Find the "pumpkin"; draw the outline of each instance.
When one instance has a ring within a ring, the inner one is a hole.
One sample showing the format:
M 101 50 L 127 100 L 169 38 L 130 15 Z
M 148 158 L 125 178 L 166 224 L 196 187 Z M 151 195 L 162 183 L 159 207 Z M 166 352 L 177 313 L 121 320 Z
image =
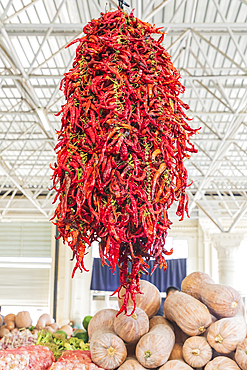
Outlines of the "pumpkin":
M 136 342 L 140 339 L 142 335 L 146 334 L 149 330 L 149 319 L 146 313 L 141 309 L 137 307 L 136 308 L 133 314 L 132 314 L 134 307 L 130 305 L 127 309 L 127 314 L 122 313 L 115 318 L 114 323 L 114 329 L 115 333 L 123 339 L 127 343 L 131 343 Z
M 169 360 L 176 360 L 183 359 L 183 344 L 181 343 L 175 343 L 173 347 L 172 351 L 170 355 Z
M 17 328 L 26 328 L 31 326 L 32 324 L 32 320 L 30 316 L 29 312 L 25 311 L 22 311 L 17 314 L 15 318 L 15 323 Z
M 90 321 L 88 327 L 88 331 L 89 339 L 91 339 L 93 333 L 98 330 L 100 329 L 104 329 L 105 328 L 111 330 L 109 331 L 114 331 L 114 322 L 116 315 L 119 311 L 112 309 L 102 309 L 95 314 Z
M 211 325 L 208 331 L 207 338 L 208 342 L 217 352 L 222 353 L 229 353 L 235 350 L 239 342 L 241 342 L 245 339 L 246 335 L 246 326 L 244 318 L 241 316 L 236 316 L 236 317 L 220 319 Z
M 149 322 L 149 330 L 153 327 L 158 324 L 162 324 L 167 325 L 173 330 L 174 330 L 173 326 L 168 320 L 161 316 L 155 316 L 151 318 Z
M 151 368 L 156 368 L 162 365 L 167 361 L 169 357 L 175 342 L 175 336 L 173 331 L 168 325 L 158 324 L 151 329 L 148 333 L 141 337 L 136 347 L 136 356 L 138 360 L 144 367 Z
M 247 339 L 245 339 L 237 345 L 237 347 L 235 355 L 235 360 L 242 370 L 247 370 Z
M 103 330 L 98 330 L 93 333 L 90 343 L 90 349 L 92 361 L 100 367 L 104 369 L 114 369 L 120 366 L 125 360 L 127 356 L 127 351 L 124 343 L 122 339 L 117 336 L 114 332 L 107 329 L 101 329 Z
M 15 329 L 15 322 L 11 321 L 8 321 L 5 326 L 6 326 L 6 327 L 9 331 L 13 331 L 11 330 Z
M 201 300 L 208 308 L 211 313 L 218 318 L 231 317 L 235 316 L 239 312 L 241 308 L 241 297 L 239 293 L 233 288 L 225 285 L 215 284 L 210 284 L 204 283 L 201 287 L 200 294 L 201 292 Z
M 226 357 L 222 356 L 218 357 L 217 357 L 211 361 L 205 366 L 204 370 L 239 370 L 241 369 L 237 366 L 236 362 Z
M 5 316 L 4 319 L 5 324 L 7 324 L 8 321 L 15 322 L 15 319 L 16 315 L 14 314 L 9 314 Z
M 169 361 L 161 367 L 160 368 L 159 370 L 193 370 L 190 366 L 183 361 L 181 360 L 172 360 L 170 361 Z
M 211 323 L 211 317 L 209 312 L 205 305 L 196 299 L 189 295 L 181 292 L 176 292 L 167 297 L 165 301 L 164 306 L 165 315 L 168 320 L 175 321 L 182 331 L 191 336 L 198 335 L 204 332 Z
M 131 357 L 127 357 L 125 362 L 119 367 L 119 370 L 144 370 L 145 368 L 138 362 L 136 358 Z
M 161 298 L 160 293 L 156 286 L 149 282 L 145 280 L 141 280 L 140 283 L 140 289 L 143 294 L 137 294 L 135 298 L 136 298 L 136 306 L 140 308 L 145 311 L 149 318 L 153 317 L 158 311 L 160 307 L 161 303 Z M 121 288 L 119 295 L 120 298 L 118 300 L 119 307 L 120 309 L 122 305 L 124 300 L 125 290 L 124 288 Z M 130 297 L 128 301 L 128 306 L 133 306 L 134 304 Z
M 212 357 L 212 349 L 209 345 L 205 337 L 195 336 L 191 337 L 186 340 L 183 346 L 183 357 L 186 362 L 187 363 L 192 367 L 196 367 L 196 368 L 205 366 L 211 359 Z
M 210 284 L 214 284 L 214 282 L 210 277 L 208 274 L 200 272 L 193 272 L 184 278 L 181 285 L 181 291 L 194 297 L 195 298 L 200 300 L 201 295 L 200 294 L 200 288 L 202 284 L 206 283 Z
M 71 326 L 69 325 L 63 325 L 60 329 L 60 331 L 64 331 L 67 335 L 68 338 L 70 338 L 73 333 L 73 330 Z

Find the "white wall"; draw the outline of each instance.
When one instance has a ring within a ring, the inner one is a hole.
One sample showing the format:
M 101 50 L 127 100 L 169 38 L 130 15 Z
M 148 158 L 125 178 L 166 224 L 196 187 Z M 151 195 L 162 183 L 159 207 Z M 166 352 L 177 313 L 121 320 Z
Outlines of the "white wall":
M 91 248 L 85 259 L 85 265 L 91 271 L 80 273 L 78 270 L 73 280 L 71 274 L 74 262 L 70 262 L 71 254 L 70 248 L 61 243 L 60 247 L 59 270 L 58 308 L 57 314 L 59 323 L 66 323 L 70 320 L 81 321 L 85 315 L 90 314 L 91 309 L 95 311 L 95 307 L 90 307 L 90 286 L 92 267 L 92 255 Z M 189 256 L 187 262 L 187 272 L 188 274 L 194 271 L 199 271 L 208 273 L 217 284 L 219 282 L 218 273 L 218 259 L 217 252 L 213 245 L 211 235 L 218 232 L 218 231 L 211 221 L 205 217 L 201 216 L 198 220 L 186 220 L 182 222 L 175 221 L 172 226 L 168 236 L 178 240 L 185 239 L 188 241 L 189 249 Z M 236 274 L 239 284 L 239 290 L 242 291 L 243 295 L 247 295 L 247 289 L 244 284 L 243 273 L 247 274 L 247 244 L 246 239 L 242 244 L 238 257 L 236 255 L 236 262 L 241 260 L 241 264 L 238 262 L 241 267 Z M 247 226 L 240 226 L 234 230 L 240 233 L 247 233 Z M 240 285 L 240 278 L 242 282 Z

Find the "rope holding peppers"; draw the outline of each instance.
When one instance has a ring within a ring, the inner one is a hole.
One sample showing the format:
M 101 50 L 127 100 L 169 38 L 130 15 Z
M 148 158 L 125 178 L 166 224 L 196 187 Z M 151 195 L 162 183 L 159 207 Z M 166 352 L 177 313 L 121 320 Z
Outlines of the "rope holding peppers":
M 78 44 L 72 68 L 65 74 L 60 87 L 64 93 L 66 101 L 58 115 L 61 114 L 61 128 L 58 132 L 58 142 L 55 148 L 57 155 L 57 161 L 52 168 L 53 187 L 57 193 L 54 201 L 58 203 L 53 219 L 58 228 L 59 235 L 70 247 L 76 262 L 72 277 L 76 270 L 85 271 L 84 258 L 93 241 L 98 241 L 102 265 L 109 265 L 114 274 L 117 265 L 120 271 L 120 285 L 117 291 L 119 295 L 122 287 L 126 290 L 124 303 L 119 312 L 127 312 L 127 304 L 129 297 L 133 300 L 135 308 L 135 295 L 140 293 L 140 275 L 149 273 L 149 262 L 152 257 L 155 263 L 152 272 L 158 267 L 166 269 L 166 255 L 173 253 L 166 250 L 165 240 L 172 223 L 167 212 L 174 202 L 178 202 L 177 214 L 182 221 L 186 212 L 188 216 L 188 197 L 185 191 L 188 186 L 188 175 L 183 161 L 197 151 L 189 138 L 199 131 L 191 128 L 184 110 L 189 108 L 178 96 L 185 91 L 180 81 L 180 74 L 172 64 L 170 56 L 161 44 L 165 34 L 157 28 L 134 17 L 133 11 L 128 15 L 119 8 L 118 10 L 106 13 L 88 23 L 83 30 L 85 36 L 72 42 Z M 160 35 L 158 40 L 152 39 L 152 34 Z

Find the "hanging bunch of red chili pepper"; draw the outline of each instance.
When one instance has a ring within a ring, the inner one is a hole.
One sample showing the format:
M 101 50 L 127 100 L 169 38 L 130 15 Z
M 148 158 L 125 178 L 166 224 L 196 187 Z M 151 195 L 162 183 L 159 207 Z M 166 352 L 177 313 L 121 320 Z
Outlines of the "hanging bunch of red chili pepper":
M 125 287 L 126 291 L 125 300 L 120 312 L 125 311 L 129 295 L 135 303 L 135 294 L 140 292 L 139 281 L 141 273 L 148 273 L 148 260 L 155 258 L 154 270 L 157 266 L 166 268 L 165 255 L 171 253 L 166 250 L 165 239 L 171 223 L 168 217 L 168 210 L 174 201 L 178 201 L 177 215 L 183 220 L 184 213 L 188 211 L 188 197 L 185 192 L 188 178 L 184 162 L 196 150 L 188 138 L 197 132 L 188 125 L 184 111 L 189 107 L 178 98 L 179 94 L 185 91 L 179 80 L 181 75 L 174 67 L 167 52 L 161 44 L 165 34 L 153 26 L 125 13 L 120 9 L 104 14 L 98 20 L 93 20 L 84 27 L 85 36 L 68 45 L 78 42 L 73 68 L 63 78 L 61 85 L 66 101 L 61 110 L 61 129 L 58 133 L 57 162 L 53 169 L 53 188 L 58 192 L 54 201 L 59 200 L 54 216 L 60 235 L 71 247 L 76 262 L 73 275 L 78 267 L 81 271 L 86 270 L 83 262 L 86 249 L 95 240 L 99 241 L 99 252 L 102 264 L 109 264 L 114 274 L 117 263 L 119 267 L 121 287 Z M 151 37 L 152 34 L 160 34 L 158 41 Z

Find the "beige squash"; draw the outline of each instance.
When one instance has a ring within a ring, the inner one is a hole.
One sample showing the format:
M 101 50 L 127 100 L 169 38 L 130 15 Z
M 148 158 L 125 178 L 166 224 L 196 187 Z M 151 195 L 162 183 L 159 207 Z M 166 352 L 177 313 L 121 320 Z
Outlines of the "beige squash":
M 186 340 L 183 346 L 183 357 L 186 362 L 187 363 L 192 367 L 198 368 L 204 366 L 211 360 L 212 356 L 212 349 L 209 345 L 206 339 L 202 336 L 193 336 L 195 337 L 191 337 Z
M 117 310 L 111 309 L 102 309 L 95 314 L 90 321 L 88 327 L 88 331 L 89 339 L 91 339 L 93 333 L 98 330 L 106 328 L 110 330 L 110 331 L 114 331 L 114 321 L 118 312 Z
M 235 360 L 242 370 L 247 370 L 247 339 L 244 339 L 243 341 L 238 344 L 235 355 Z
M 178 343 L 182 343 L 182 345 L 185 341 L 185 340 L 189 338 L 189 335 L 183 332 L 181 328 L 174 322 L 172 324 L 174 329 L 175 337 L 175 342 Z
M 179 360 L 183 359 L 183 344 L 181 343 L 175 343 L 173 347 L 172 351 L 170 355 L 169 360 Z
M 218 357 L 217 357 L 211 361 L 205 366 L 204 370 L 241 370 L 236 363 L 236 362 L 226 357 L 222 356 Z
M 151 318 L 149 322 L 149 330 L 153 327 L 158 324 L 162 324 L 167 325 L 173 330 L 174 330 L 172 323 L 171 324 L 168 320 L 161 316 L 155 316 Z
M 15 317 L 15 324 L 17 328 L 27 328 L 31 326 L 32 324 L 32 320 L 29 312 L 27 311 L 20 311 Z
M 202 334 L 211 323 L 211 316 L 206 306 L 196 299 L 189 295 L 185 293 L 181 292 L 176 292 L 167 297 L 165 301 L 164 306 L 165 315 L 168 320 L 175 321 L 182 331 L 191 336 L 198 335 Z
M 160 293 L 156 286 L 153 284 L 145 280 L 141 280 L 140 282 L 140 286 L 141 292 L 144 294 L 137 294 L 136 297 L 136 306 L 140 308 L 146 312 L 149 318 L 153 317 L 158 311 L 160 307 L 161 303 L 161 298 Z M 121 288 L 119 295 L 120 298 L 118 300 L 119 307 L 120 309 L 122 305 L 124 300 L 125 289 Z M 133 301 L 129 297 L 128 306 L 133 306 Z
M 181 291 L 194 297 L 195 298 L 200 300 L 201 295 L 200 294 L 200 288 L 202 284 L 206 283 L 210 284 L 214 284 L 214 282 L 208 274 L 201 272 L 193 272 L 184 278 L 181 285 Z
M 193 370 L 190 366 L 183 361 L 181 360 L 170 360 L 164 364 L 159 370 Z
M 242 300 L 240 294 L 233 288 L 225 285 L 215 284 L 210 284 L 204 283 L 201 287 L 200 292 L 201 296 L 201 300 L 208 308 L 211 313 L 218 318 L 232 317 L 236 315 L 240 311 L 242 304 Z
M 142 337 L 137 344 L 136 349 L 136 356 L 138 360 L 144 367 L 149 368 L 156 368 L 163 365 L 167 361 L 169 357 L 175 342 L 175 336 L 173 331 L 168 325 L 158 324 L 152 328 L 149 332 Z
M 236 316 L 236 317 L 220 319 L 211 325 L 208 331 L 207 338 L 208 342 L 217 352 L 222 353 L 229 353 L 235 350 L 238 344 L 244 340 L 246 336 L 246 326 L 244 318 L 241 316 Z
M 136 358 L 131 357 L 127 357 L 125 361 L 118 369 L 119 370 L 144 370 L 145 368 L 138 362 Z
M 125 360 L 127 356 L 127 352 L 126 347 L 122 339 L 117 336 L 114 332 L 107 329 L 102 329 L 94 332 L 91 338 L 90 345 L 90 349 L 92 361 L 97 365 L 102 368 L 107 369 L 114 369 L 120 366 Z
M 145 334 L 149 331 L 149 319 L 146 313 L 141 309 L 137 307 L 132 315 L 131 314 L 134 309 L 133 305 L 127 308 L 127 314 L 122 313 L 115 318 L 114 323 L 114 330 L 116 334 L 120 337 L 127 343 L 131 343 L 136 342 Z

